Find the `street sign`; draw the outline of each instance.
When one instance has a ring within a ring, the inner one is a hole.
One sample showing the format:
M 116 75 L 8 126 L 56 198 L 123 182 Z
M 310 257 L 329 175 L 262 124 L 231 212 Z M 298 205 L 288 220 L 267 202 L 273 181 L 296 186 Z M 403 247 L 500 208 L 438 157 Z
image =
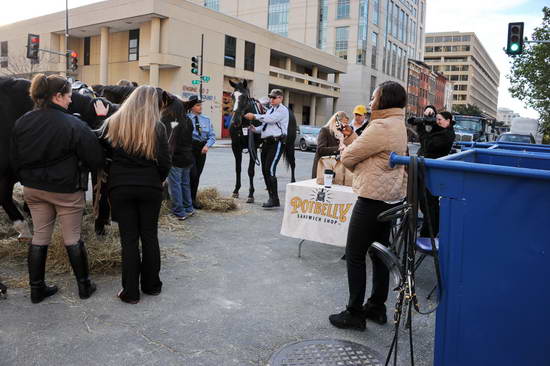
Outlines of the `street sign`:
M 201 76 L 201 80 L 202 78 L 203 82 L 207 82 L 210 81 L 211 77 L 210 79 L 210 76 Z
M 200 80 L 192 80 L 192 85 L 196 85 L 200 84 Z

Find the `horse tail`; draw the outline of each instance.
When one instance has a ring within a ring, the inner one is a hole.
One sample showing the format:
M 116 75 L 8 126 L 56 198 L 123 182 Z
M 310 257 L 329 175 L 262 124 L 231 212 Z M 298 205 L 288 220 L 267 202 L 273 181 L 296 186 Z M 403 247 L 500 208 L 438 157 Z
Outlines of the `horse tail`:
M 295 148 L 294 146 L 297 134 L 297 125 L 295 117 L 292 111 L 289 108 L 289 120 L 287 132 L 287 136 L 285 149 L 283 153 L 284 160 L 287 168 L 295 168 Z

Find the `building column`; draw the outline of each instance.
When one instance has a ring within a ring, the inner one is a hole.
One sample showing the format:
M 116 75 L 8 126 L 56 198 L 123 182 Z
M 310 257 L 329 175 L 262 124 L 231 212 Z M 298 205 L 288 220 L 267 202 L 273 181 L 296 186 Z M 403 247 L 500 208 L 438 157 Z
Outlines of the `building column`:
M 338 72 L 334 74 L 334 83 L 338 84 L 340 80 L 340 72 L 339 74 Z
M 333 101 L 332 114 L 334 115 L 337 111 L 337 107 L 338 99 L 340 98 L 335 97 L 334 99 L 333 97 Z
M 316 65 L 314 65 L 312 69 L 312 77 L 314 78 L 318 78 L 318 66 Z
M 160 38 L 161 22 L 160 18 L 153 18 L 151 21 L 150 51 L 150 55 L 156 55 L 160 53 Z M 150 75 L 149 84 L 158 88 L 160 79 L 160 69 L 158 63 L 151 63 L 150 66 L 149 77 Z
M 317 125 L 316 124 L 316 106 L 317 98 L 316 96 L 312 94 L 311 96 L 310 103 L 310 109 L 309 124 L 313 126 Z
M 109 27 L 101 27 L 100 50 L 100 78 L 99 83 L 104 85 L 108 85 L 108 73 L 109 51 Z
M 59 58 L 59 62 L 61 65 L 61 70 L 60 75 L 66 77 L 66 71 L 67 67 L 66 64 L 67 60 L 66 56 L 61 56 L 60 54 Z M 66 52 L 65 45 L 65 35 L 63 34 L 64 35 L 59 35 L 59 51 L 62 53 Z
M 290 71 L 291 71 L 291 66 L 292 62 L 290 57 L 287 57 L 285 61 L 285 70 Z
M 288 107 L 290 104 L 290 99 L 289 101 L 290 95 L 290 91 L 288 89 L 284 89 L 284 95 L 283 100 L 284 104 Z

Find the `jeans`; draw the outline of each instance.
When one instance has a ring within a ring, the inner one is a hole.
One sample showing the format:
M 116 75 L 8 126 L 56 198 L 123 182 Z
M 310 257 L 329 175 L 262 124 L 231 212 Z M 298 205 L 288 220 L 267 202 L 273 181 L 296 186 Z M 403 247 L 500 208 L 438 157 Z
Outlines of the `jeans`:
M 346 257 L 350 297 L 349 298 L 348 307 L 355 311 L 361 311 L 365 297 L 366 287 L 366 254 L 372 243 L 376 241 L 384 245 L 388 246 L 391 227 L 391 222 L 379 222 L 376 217 L 382 212 L 396 206 L 398 204 L 390 204 L 380 201 L 359 197 L 353 210 L 349 226 L 346 248 Z M 389 271 L 381 259 L 374 255 L 370 255 L 373 265 L 373 281 L 372 292 L 368 302 L 374 305 L 384 305 L 388 297 L 389 285 Z
M 162 199 L 162 191 L 156 188 L 144 186 L 121 186 L 111 189 L 110 194 L 110 200 L 115 217 L 117 217 L 120 234 L 122 250 L 122 286 L 126 294 L 126 298 L 132 300 L 140 300 L 139 286 L 145 292 L 156 292 L 161 290 L 162 284 L 159 275 L 161 264 L 160 250 L 158 239 L 158 221 Z M 141 255 L 138 247 L 141 239 Z
M 172 210 L 172 213 L 177 216 L 182 217 L 191 214 L 193 211 L 190 178 L 190 174 L 192 166 L 182 168 L 178 167 L 172 167 L 169 174 L 168 179 Z

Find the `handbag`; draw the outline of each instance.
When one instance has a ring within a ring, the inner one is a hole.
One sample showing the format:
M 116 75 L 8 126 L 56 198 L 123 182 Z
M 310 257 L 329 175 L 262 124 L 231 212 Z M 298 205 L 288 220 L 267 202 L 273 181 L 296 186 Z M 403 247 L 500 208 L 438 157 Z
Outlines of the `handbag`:
M 348 169 L 344 165 L 341 161 L 339 156 L 331 156 L 325 156 L 320 158 L 317 165 L 317 176 L 316 180 L 317 184 L 324 185 L 324 172 L 327 168 L 335 172 L 335 175 L 333 179 L 333 184 L 349 186 L 351 187 L 353 183 L 353 173 Z

